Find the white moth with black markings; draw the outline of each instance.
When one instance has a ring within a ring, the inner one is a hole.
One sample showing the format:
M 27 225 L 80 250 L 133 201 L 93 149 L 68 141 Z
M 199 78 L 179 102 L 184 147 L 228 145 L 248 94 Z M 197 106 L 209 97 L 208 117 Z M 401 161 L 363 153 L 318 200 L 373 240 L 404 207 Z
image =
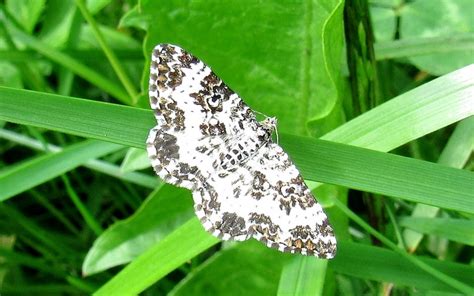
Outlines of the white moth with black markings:
M 326 215 L 305 184 L 299 172 L 282 148 L 272 141 L 271 136 L 276 126 L 276 119 L 270 117 L 258 123 L 253 111 L 202 62 L 178 46 L 160 43 L 153 51 L 150 73 L 149 94 L 151 105 L 158 123 L 150 132 L 147 141 L 147 149 L 153 168 L 160 177 L 169 183 L 192 190 L 196 214 L 207 231 L 224 240 L 243 240 L 254 238 L 279 251 L 315 256 L 321 258 L 333 258 L 336 251 L 336 240 Z

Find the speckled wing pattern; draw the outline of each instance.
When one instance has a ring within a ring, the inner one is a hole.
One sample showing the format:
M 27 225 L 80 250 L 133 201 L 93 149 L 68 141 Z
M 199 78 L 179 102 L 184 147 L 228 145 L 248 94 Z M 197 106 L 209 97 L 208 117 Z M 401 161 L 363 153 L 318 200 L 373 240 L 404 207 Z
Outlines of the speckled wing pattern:
M 207 231 L 224 240 L 243 240 L 254 238 L 273 248 L 286 252 L 315 256 L 321 258 L 333 258 L 336 251 L 336 242 L 333 231 L 324 212 L 307 187 L 295 166 L 280 146 L 273 142 L 271 137 L 276 125 L 276 119 L 270 117 L 258 123 L 252 110 L 202 62 L 178 46 L 160 43 L 153 51 L 150 74 L 149 93 L 151 105 L 158 123 L 150 132 L 147 141 L 147 151 L 154 170 L 166 182 L 192 190 L 196 214 Z

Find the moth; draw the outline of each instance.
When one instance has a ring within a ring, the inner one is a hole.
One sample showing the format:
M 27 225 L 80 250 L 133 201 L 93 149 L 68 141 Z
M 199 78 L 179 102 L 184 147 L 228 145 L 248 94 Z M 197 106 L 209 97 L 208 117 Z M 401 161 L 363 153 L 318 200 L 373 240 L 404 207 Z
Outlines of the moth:
M 146 143 L 151 164 L 158 175 L 167 182 L 192 191 L 195 212 L 205 229 L 215 236 L 224 240 L 244 240 L 255 238 L 270 247 L 280 251 L 326 258 L 334 257 L 336 250 L 336 240 L 326 215 L 306 185 L 298 170 L 285 152 L 271 137 L 277 124 L 276 118 L 268 117 L 260 122 L 256 118 L 255 113 L 204 63 L 178 46 L 169 44 L 159 44 L 153 50 L 150 70 L 149 91 L 150 103 L 158 124 L 150 130 Z

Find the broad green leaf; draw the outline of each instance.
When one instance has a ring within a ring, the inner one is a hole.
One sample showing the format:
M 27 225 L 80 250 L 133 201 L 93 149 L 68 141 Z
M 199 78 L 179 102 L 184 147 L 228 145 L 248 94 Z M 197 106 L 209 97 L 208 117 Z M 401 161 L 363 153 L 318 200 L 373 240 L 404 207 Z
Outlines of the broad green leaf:
M 87 255 L 83 264 L 83 274 L 89 275 L 130 261 L 164 238 L 193 216 L 192 201 L 188 190 L 178 189 L 170 185 L 165 185 L 152 193 L 136 212 L 131 217 L 116 223 L 105 231 L 94 243 Z
M 371 0 L 370 12 L 373 30 L 374 32 L 376 42 L 384 41 L 393 40 L 395 36 L 396 30 L 396 17 L 395 10 L 391 7 L 387 5 L 394 4 L 394 3 L 383 5 L 374 5 Z
M 64 0 L 60 1 L 56 0 L 57 1 L 49 1 L 45 8 L 44 19 L 39 36 L 42 41 L 52 47 L 57 48 L 64 47 L 71 33 L 71 28 L 76 8 L 73 0 Z
M 474 19 L 472 16 L 473 5 L 471 0 L 459 0 L 455 1 L 435 0 L 429 1 L 415 1 L 405 4 L 400 12 L 400 35 L 401 39 L 408 39 L 448 36 L 460 33 L 474 33 Z M 474 48 L 461 52 L 455 52 L 435 54 L 425 56 L 411 57 L 410 61 L 419 68 L 435 75 L 442 75 L 459 68 L 474 63 Z
M 277 284 L 280 279 L 280 274 L 284 264 L 290 260 L 293 256 L 286 254 L 282 254 L 277 251 L 268 249 L 260 243 L 254 240 L 250 240 L 224 250 L 216 254 L 192 272 L 177 286 L 170 292 L 169 296 L 194 295 L 275 295 L 277 291 Z
M 139 293 L 184 263 L 197 255 L 203 251 L 219 242 L 219 240 L 204 231 L 201 224 L 197 218 L 192 218 L 172 233 L 166 237 L 159 243 L 154 245 L 127 266 L 111 280 L 94 293 L 94 295 L 114 295 L 118 294 L 127 295 L 134 295 Z
M 110 0 L 87 0 L 86 2 L 87 4 L 87 8 L 92 12 L 90 13 L 95 14 L 98 12 L 106 6 L 112 1 Z
M 405 57 L 411 57 L 443 53 L 460 52 L 466 52 L 474 50 L 474 33 L 459 33 L 447 36 L 439 37 L 408 38 L 397 40 L 378 42 L 374 44 L 374 47 L 377 60 L 390 59 Z
M 474 246 L 474 221 L 461 219 L 441 218 L 432 218 L 410 217 L 404 217 L 400 219 L 400 226 L 409 228 L 420 233 L 438 236 L 467 245 Z
M 115 50 L 122 50 L 120 51 L 127 50 L 137 52 L 137 51 L 141 53 L 141 58 L 143 58 L 143 54 L 140 50 L 140 43 L 126 35 L 110 28 L 102 26 L 100 26 L 100 32 L 103 34 L 106 41 Z M 84 26 L 82 33 L 81 40 L 83 43 L 80 48 L 87 49 L 100 48 L 100 45 L 97 40 L 90 26 Z
M 6 7 L 10 13 L 14 16 L 17 22 L 23 25 L 24 29 L 29 32 L 32 32 L 38 21 L 42 12 L 45 8 L 45 0 L 6 0 Z
M 219 5 L 221 1 L 154 1 L 142 1 L 141 12 L 151 20 L 146 47 L 149 53 L 157 43 L 164 42 L 178 44 L 206 62 L 233 90 L 237 91 L 253 109 L 271 116 L 278 116 L 281 131 L 296 134 L 308 134 L 306 123 L 327 116 L 337 103 L 341 89 L 339 85 L 341 78 L 340 70 L 342 62 L 343 30 L 342 16 L 343 0 L 277 1 L 227 1 L 225 6 Z M 249 43 L 249 39 L 259 41 Z
M 2 70 L 0 73 L 0 82 L 2 86 L 18 88 L 23 88 L 23 84 L 19 70 L 15 66 L 10 63 L 6 62 L 0 62 L 0 67 Z
M 150 166 L 150 161 L 146 153 L 143 149 L 131 148 L 127 151 L 127 153 L 121 165 L 121 170 L 124 172 L 131 172 L 133 171 L 142 169 L 147 168 Z
M 151 22 L 150 17 L 149 15 L 144 15 L 140 13 L 140 9 L 139 5 L 137 5 L 131 9 L 126 13 L 124 14 L 120 20 L 119 27 L 119 28 L 128 27 L 132 27 L 141 28 L 139 29 L 147 30 Z
M 123 148 L 120 145 L 92 140 L 88 140 L 71 146 L 58 153 L 36 157 L 31 160 L 25 162 L 0 176 L 0 201 L 4 200 L 63 174 L 68 171 L 73 169 L 91 159 L 99 157 Z

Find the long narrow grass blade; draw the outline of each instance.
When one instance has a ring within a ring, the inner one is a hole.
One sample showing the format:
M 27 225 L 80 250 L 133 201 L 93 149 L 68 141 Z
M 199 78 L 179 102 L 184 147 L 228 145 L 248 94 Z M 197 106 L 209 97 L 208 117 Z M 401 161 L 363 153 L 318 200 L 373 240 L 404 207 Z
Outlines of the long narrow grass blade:
M 2 201 L 58 176 L 80 165 L 93 158 L 99 157 L 123 148 L 120 145 L 92 140 L 88 140 L 69 147 L 58 153 L 41 156 L 25 162 L 11 170 L 8 171 L 0 176 L 0 201 Z

